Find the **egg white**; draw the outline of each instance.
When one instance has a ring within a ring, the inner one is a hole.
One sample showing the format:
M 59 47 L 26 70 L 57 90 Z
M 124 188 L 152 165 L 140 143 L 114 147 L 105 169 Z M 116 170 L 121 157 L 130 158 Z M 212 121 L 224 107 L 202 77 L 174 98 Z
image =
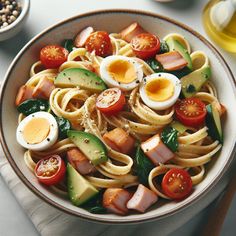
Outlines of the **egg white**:
M 143 78 L 143 74 L 142 65 L 141 65 L 136 61 L 133 59 L 129 57 L 116 55 L 112 55 L 114 56 L 109 56 L 103 59 L 100 66 L 100 73 L 101 77 L 106 84 L 110 87 L 115 87 L 119 88 L 124 91 L 128 91 L 133 89 L 139 85 Z M 127 84 L 119 82 L 113 79 L 111 75 L 108 70 L 109 65 L 115 61 L 126 61 L 133 65 L 135 70 L 136 75 L 136 79 L 133 81 Z
M 17 128 L 16 133 L 16 138 L 18 143 L 22 146 L 30 150 L 41 151 L 46 149 L 52 146 L 57 141 L 58 137 L 58 126 L 55 118 L 50 113 L 46 112 L 37 112 L 28 116 L 21 121 Z M 29 144 L 24 140 L 23 135 L 23 131 L 26 125 L 34 118 L 44 118 L 48 121 L 50 125 L 50 129 L 49 133 L 45 139 L 41 142 L 36 144 Z
M 178 98 L 180 94 L 181 90 L 181 83 L 179 79 L 174 75 L 169 73 L 155 73 L 144 78 L 141 84 L 140 85 L 139 91 L 142 101 L 149 107 L 155 110 L 164 110 L 174 105 Z M 148 96 L 145 89 L 146 84 L 150 81 L 159 78 L 164 78 L 170 81 L 174 86 L 174 94 L 168 99 L 167 100 L 158 102 L 151 99 Z

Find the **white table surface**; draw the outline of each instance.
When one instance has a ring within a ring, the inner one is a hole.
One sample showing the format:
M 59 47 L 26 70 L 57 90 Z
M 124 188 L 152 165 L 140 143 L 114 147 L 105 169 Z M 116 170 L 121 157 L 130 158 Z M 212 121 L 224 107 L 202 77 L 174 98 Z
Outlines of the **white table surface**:
M 163 4 L 157 3 L 152 0 L 59 0 L 31 0 L 31 7 L 29 19 L 23 30 L 16 37 L 4 42 L 0 42 L 0 80 L 2 80 L 10 63 L 21 48 L 34 36 L 47 27 L 52 25 L 68 17 L 93 10 L 117 8 L 136 9 L 151 11 L 168 16 L 184 23 L 206 36 L 201 23 L 201 15 L 202 9 L 207 1 L 201 0 L 178 0 L 174 3 Z M 34 236 L 38 234 L 33 225 L 21 208 L 1 178 L 0 179 L 0 236 L 16 236 L 14 235 Z M 187 223 L 171 234 L 171 236 L 186 235 L 195 235 L 198 230 L 207 219 L 209 212 L 214 206 L 214 203 L 205 210 L 196 216 Z M 236 222 L 236 197 L 235 197 L 225 221 L 221 235 L 233 236 L 235 233 L 234 225 Z M 236 59 L 236 55 L 230 54 L 220 50 L 236 76 L 236 69 L 235 65 Z

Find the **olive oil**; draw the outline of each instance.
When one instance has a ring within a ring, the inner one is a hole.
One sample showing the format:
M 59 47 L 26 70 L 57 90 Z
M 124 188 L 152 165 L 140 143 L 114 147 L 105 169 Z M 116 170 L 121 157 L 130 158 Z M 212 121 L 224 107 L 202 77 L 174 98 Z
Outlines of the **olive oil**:
M 203 13 L 203 24 L 206 32 L 213 41 L 214 41 L 220 46 L 224 49 L 230 52 L 236 53 L 236 13 L 233 15 L 229 23 L 222 30 L 218 30 L 213 24 L 210 17 L 210 12 L 213 6 L 219 2 L 221 1 L 219 0 L 211 0 L 205 7 Z

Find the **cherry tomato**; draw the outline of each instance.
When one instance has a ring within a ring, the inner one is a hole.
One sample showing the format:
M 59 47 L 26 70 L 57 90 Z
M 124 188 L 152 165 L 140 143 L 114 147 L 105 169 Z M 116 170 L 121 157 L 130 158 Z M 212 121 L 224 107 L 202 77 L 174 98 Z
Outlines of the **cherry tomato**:
M 166 195 L 172 199 L 179 200 L 180 200 L 186 197 L 191 193 L 192 189 L 192 182 L 191 177 L 188 172 L 182 169 L 172 168 L 174 169 L 169 170 L 164 176 L 162 182 L 162 187 L 163 191 Z
M 58 183 L 63 180 L 64 176 L 65 176 L 66 170 L 65 164 L 61 157 L 58 155 L 52 155 L 40 160 L 37 164 L 35 168 L 35 174 L 39 181 L 44 184 L 49 185 L 54 185 Z
M 122 110 L 126 102 L 125 97 L 121 90 L 118 88 L 111 88 L 103 91 L 97 98 L 96 105 L 99 110 L 107 115 L 113 115 Z
M 200 99 L 196 98 L 185 98 L 187 99 L 179 100 L 175 105 L 175 110 L 176 118 L 182 123 L 187 126 L 195 127 L 200 125 L 204 122 L 206 115 L 206 107 L 205 105 Z
M 160 48 L 160 41 L 158 37 L 149 33 L 143 33 L 134 37 L 131 41 L 131 45 L 132 49 L 136 56 L 140 58 L 145 60 L 153 57 L 159 52 Z
M 112 54 L 112 45 L 108 33 L 104 31 L 97 31 L 93 33 L 87 38 L 87 39 L 85 43 L 85 48 L 90 52 L 96 51 L 95 52 L 95 54 L 99 56 L 104 57 L 109 55 Z
M 69 53 L 66 49 L 58 45 L 48 45 L 44 47 L 43 47 L 40 52 L 40 60 L 43 65 L 47 68 L 57 68 L 66 61 Z

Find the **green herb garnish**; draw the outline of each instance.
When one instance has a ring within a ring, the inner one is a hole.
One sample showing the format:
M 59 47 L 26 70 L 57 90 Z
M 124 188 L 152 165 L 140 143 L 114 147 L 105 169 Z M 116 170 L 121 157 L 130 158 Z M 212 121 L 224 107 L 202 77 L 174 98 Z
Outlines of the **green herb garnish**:
M 187 94 L 188 93 L 192 93 L 196 92 L 196 89 L 194 85 L 190 84 L 189 84 L 186 89 Z
M 29 99 L 20 104 L 17 108 L 17 110 L 21 113 L 22 113 L 26 116 L 27 116 L 33 113 L 41 111 L 45 111 L 48 112 L 49 110 L 49 102 L 47 100 L 39 99 Z
M 91 213 L 96 214 L 102 214 L 107 212 L 106 207 L 105 209 L 102 205 L 103 191 L 102 191 L 97 194 L 99 195 L 97 195 L 93 198 L 81 206 L 85 209 Z
M 69 120 L 66 119 L 62 117 L 55 117 L 56 120 L 59 128 L 59 138 L 62 139 L 68 138 L 67 137 L 67 131 L 71 129 L 71 125 L 69 121 Z
M 177 138 L 178 134 L 178 131 L 172 127 L 167 127 L 162 131 L 161 135 L 161 139 L 164 144 L 171 150 L 174 152 L 176 152 L 178 149 L 178 142 Z
M 67 49 L 70 53 L 73 49 L 74 45 L 73 44 L 73 40 L 72 39 L 68 39 L 64 41 L 64 45 L 63 45 L 65 49 Z
M 146 62 L 152 69 L 155 73 L 162 72 L 163 72 L 163 68 L 161 64 L 156 60 L 153 58 L 152 59 L 148 59 Z
M 146 157 L 140 146 L 139 146 L 136 151 L 135 162 L 136 160 L 136 172 L 138 176 L 140 183 L 147 185 L 148 183 L 148 177 L 150 172 L 154 167 L 153 163 Z
M 165 42 L 167 41 L 161 41 L 159 54 L 163 54 L 164 53 L 169 52 L 169 48 L 167 43 Z

